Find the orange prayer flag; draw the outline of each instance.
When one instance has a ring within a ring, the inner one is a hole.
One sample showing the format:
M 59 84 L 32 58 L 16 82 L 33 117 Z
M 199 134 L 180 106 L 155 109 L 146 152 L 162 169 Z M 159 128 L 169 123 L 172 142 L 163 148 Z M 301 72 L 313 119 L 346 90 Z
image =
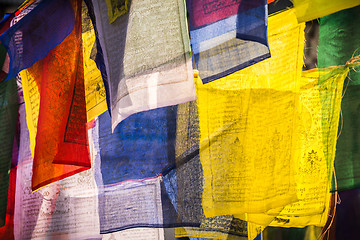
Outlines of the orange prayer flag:
M 74 0 L 72 3 L 75 15 L 75 25 L 73 31 L 67 36 L 63 42 L 49 52 L 45 58 L 38 62 L 28 69 L 29 73 L 36 82 L 40 95 L 40 102 L 37 128 L 32 181 L 32 189 L 35 190 L 48 184 L 72 175 L 90 168 L 90 161 L 86 123 L 86 107 L 84 85 L 83 58 L 81 32 L 81 22 L 82 0 Z

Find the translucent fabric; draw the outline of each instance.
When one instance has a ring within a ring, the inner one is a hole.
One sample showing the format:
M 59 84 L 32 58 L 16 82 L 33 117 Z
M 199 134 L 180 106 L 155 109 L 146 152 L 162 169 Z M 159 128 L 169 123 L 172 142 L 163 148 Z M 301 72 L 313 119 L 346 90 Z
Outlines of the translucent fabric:
M 191 45 L 194 56 L 195 63 L 203 82 L 206 83 L 225 76 L 270 57 L 267 38 L 267 5 L 265 0 L 260 0 L 230 1 L 226 0 L 218 1 L 207 1 L 189 0 L 188 2 Z
M 198 82 L 197 87 L 201 143 L 200 148 L 200 158 L 204 171 L 205 182 L 202 202 L 206 217 L 230 214 L 249 222 L 249 239 L 254 237 L 264 228 L 252 224 L 288 227 L 304 227 L 308 225 L 324 226 L 328 216 L 331 173 L 335 154 L 336 136 L 342 91 L 342 85 L 348 72 L 348 67 L 337 67 L 310 71 L 301 73 L 303 41 L 303 25 L 297 25 L 295 18 L 293 28 L 287 29 L 281 25 L 282 32 L 272 39 L 270 30 L 269 41 L 273 56 L 272 58 L 212 83 L 203 85 Z M 273 19 L 281 19 L 285 17 L 295 17 L 291 10 L 269 17 L 269 30 Z M 290 55 L 294 60 L 285 57 Z
M 43 187 L 37 191 L 32 192 L 32 171 L 33 159 L 31 155 L 29 132 L 27 128 L 25 106 L 21 104 L 20 109 L 20 140 L 19 161 L 17 169 L 16 191 L 15 198 L 14 233 L 15 238 L 20 240 L 33 239 L 101 239 L 99 227 L 98 206 L 97 190 L 94 177 L 94 168 L 90 169 Z
M 90 168 L 90 159 L 87 136 L 86 123 L 86 109 L 84 85 L 83 56 L 81 36 L 81 1 L 73 1 L 73 6 L 75 14 L 75 26 L 73 30 L 65 40 L 59 45 L 48 53 L 45 58 L 39 61 L 26 71 L 22 73 L 24 95 L 28 118 L 27 120 L 29 127 L 34 159 L 32 181 L 32 188 L 35 190 L 45 185 L 63 178 Z
M 174 164 L 175 159 L 174 144 L 176 140 L 176 121 L 177 109 L 175 105 L 172 107 L 161 108 L 134 114 L 117 126 L 113 133 L 111 127 L 111 119 L 108 111 L 99 116 L 97 124 L 99 129 L 99 151 L 101 159 L 101 167 L 103 183 L 107 185 L 130 180 L 142 179 L 156 176 L 160 174 L 165 167 Z
M 199 156 L 199 149 L 198 120 L 196 106 L 194 102 L 146 111 L 132 115 L 120 123 L 111 134 L 111 120 L 106 111 L 95 122 L 95 126 L 92 130 L 91 146 L 92 156 L 98 164 L 94 168 L 99 167 L 99 173 L 96 177 L 99 190 L 99 206 L 100 230 L 103 235 L 118 231 L 122 232 L 127 229 L 143 227 L 154 227 L 159 228 L 166 227 L 186 227 L 176 229 L 174 233 L 178 236 L 212 237 L 226 240 L 230 235 L 236 239 L 242 239 L 247 237 L 246 223 L 231 216 L 224 216 L 206 219 L 202 211 L 201 198 L 203 176 Z
M 208 239 L 246 239 L 248 234 L 247 229 L 247 223 L 231 215 L 208 218 L 205 217 L 202 206 L 202 194 L 204 186 L 203 183 L 204 177 L 199 154 L 199 123 L 198 112 L 196 102 L 190 102 L 178 106 L 177 125 L 177 129 L 176 134 L 177 138 L 176 145 L 176 169 L 173 169 L 166 173 L 163 172 L 166 189 L 177 211 L 178 215 L 182 221 L 198 221 L 200 224 L 196 227 L 191 227 L 175 228 L 175 237 L 207 238 Z M 195 72 L 195 76 L 199 75 Z
M 342 111 L 340 122 L 335 160 L 335 175 L 333 179 L 332 191 L 339 191 L 356 188 L 360 188 L 360 143 L 358 140 L 360 136 L 357 130 L 360 123 L 358 117 L 360 105 L 360 72 L 350 69 L 348 80 L 345 82 L 343 98 L 341 107 Z M 357 25 L 360 20 L 360 7 L 355 7 L 325 17 L 321 17 L 320 21 L 318 55 L 318 67 L 324 67 L 335 66 L 344 64 L 353 56 L 360 54 L 359 48 L 360 44 L 360 30 Z
M 340 0 L 335 1 L 321 0 L 292 0 L 293 2 L 297 18 L 299 23 L 313 20 L 339 11 L 345 9 L 353 7 L 360 5 L 360 0 L 344 0 L 338 1 Z
M 0 35 L 1 44 L 6 47 L 10 60 L 8 74 L 6 80 L 15 77 L 18 72 L 31 66 L 37 61 L 45 57 L 49 51 L 63 41 L 67 35 L 69 35 L 74 26 L 74 12 L 69 0 L 53 0 L 49 1 L 42 1 L 28 14 L 20 21 L 13 25 Z M 22 38 L 22 42 L 19 42 L 18 38 Z
M 128 3 L 129 12 L 121 16 L 110 25 L 105 1 L 99 0 L 88 1 L 88 8 L 94 10 L 94 21 L 99 40 L 99 46 L 102 50 L 105 69 L 98 65 L 102 73 L 108 100 L 109 108 L 112 118 L 112 130 L 123 120 L 134 113 L 151 109 L 174 105 L 195 99 L 195 89 L 194 85 L 187 25 L 186 20 L 184 1 L 180 0 L 163 1 L 135 0 Z
M 96 40 L 94 29 L 90 18 L 88 14 L 88 10 L 86 6 L 87 5 L 83 5 L 82 18 L 82 35 L 83 53 L 84 75 L 85 93 L 86 107 L 87 117 L 87 121 L 90 121 L 101 114 L 107 110 L 106 97 L 106 93 L 100 71 L 97 67 L 93 59 L 94 57 L 94 47 L 96 48 L 95 40 Z
M 260 223 L 270 223 L 271 219 L 259 218 L 255 215 L 249 216 L 244 214 L 262 214 L 271 211 L 280 212 L 282 207 L 297 200 L 296 186 L 293 166 L 296 152 L 297 117 L 299 82 L 302 66 L 302 54 L 304 39 L 304 24 L 299 25 L 292 9 L 279 14 L 269 17 L 269 43 L 273 53 L 271 58 L 221 79 L 204 85 L 197 83 L 197 102 L 199 110 L 200 138 L 200 158 L 203 168 L 205 181 L 202 200 L 205 216 L 210 217 L 222 215 L 234 215 L 248 221 L 252 218 L 257 218 Z
M 336 143 L 343 83 L 348 73 L 348 67 L 335 67 L 337 68 L 320 69 L 316 69 L 304 72 L 301 79 L 300 98 L 300 105 L 299 110 L 300 118 L 297 150 L 298 154 L 298 158 L 294 165 L 296 169 L 295 180 L 297 184 L 297 189 L 298 201 L 285 207 L 270 225 L 272 226 L 291 227 L 303 227 L 311 225 L 323 227 L 328 219 L 329 207 L 331 195 L 330 190 Z

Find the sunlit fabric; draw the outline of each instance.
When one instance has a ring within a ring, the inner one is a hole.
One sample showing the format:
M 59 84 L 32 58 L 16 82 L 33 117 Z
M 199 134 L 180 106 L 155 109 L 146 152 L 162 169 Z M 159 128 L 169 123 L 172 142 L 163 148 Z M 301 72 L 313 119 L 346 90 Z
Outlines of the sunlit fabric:
M 35 190 L 45 185 L 63 178 L 90 168 L 90 159 L 88 145 L 86 126 L 86 109 L 84 85 L 83 56 L 81 34 L 81 10 L 82 2 L 80 0 L 72 2 L 75 14 L 75 26 L 73 30 L 63 42 L 48 53 L 45 58 L 35 64 L 21 74 L 23 82 L 23 86 L 25 102 L 28 117 L 27 122 L 29 127 L 34 159 L 32 181 L 32 188 Z
M 341 10 L 354 7 L 360 4 L 360 0 L 343 0 L 339 1 L 317 0 L 292 0 L 293 2 L 297 18 L 299 23 L 304 22 L 310 21 L 327 15 L 337 12 Z
M 336 67 L 338 68 L 316 69 L 307 71 L 302 74 L 300 89 L 299 108 L 300 121 L 298 127 L 297 152 L 295 164 L 295 180 L 297 184 L 298 200 L 296 203 L 286 206 L 271 224 L 271 226 L 292 227 L 304 227 L 310 225 L 322 227 L 324 226 L 328 218 L 329 207 L 331 195 L 330 190 L 336 143 L 343 83 L 348 73 L 348 67 Z
M 330 197 L 330 186 L 331 174 L 335 153 L 336 137 L 343 83 L 348 71 L 348 66 L 316 70 L 301 73 L 303 41 L 303 24 L 299 25 L 295 24 L 286 29 L 281 25 L 283 37 L 279 33 L 272 39 L 272 20 L 294 16 L 292 11 L 287 11 L 269 18 L 269 40 L 273 50 L 273 57 L 270 59 L 212 83 L 203 85 L 198 82 L 197 87 L 201 141 L 200 148 L 200 158 L 204 171 L 205 182 L 203 196 L 203 204 L 205 216 L 209 217 L 230 214 L 247 221 L 265 226 L 302 227 L 309 225 L 324 226 L 327 220 Z M 285 58 L 287 54 L 295 59 Z M 270 68 L 270 63 L 278 66 Z
M 103 81 L 103 85 L 107 95 L 109 92 L 109 87 L 107 79 L 107 72 L 105 64 L 104 55 L 100 44 L 99 35 L 96 22 L 94 8 L 92 2 L 92 0 L 84 0 L 85 3 L 87 8 L 87 12 L 88 14 L 86 18 L 90 17 L 91 23 L 86 23 L 88 24 L 92 24 L 94 30 L 95 36 L 95 44 L 91 51 L 91 55 L 90 56 L 93 61 L 95 61 L 97 67 L 101 73 L 101 76 Z M 106 100 L 107 108 L 111 110 L 110 98 L 106 96 Z M 109 111 L 110 115 L 112 114 Z
M 295 138 L 297 131 L 296 127 L 298 119 L 296 112 L 298 105 L 299 80 L 302 69 L 302 55 L 304 39 L 304 24 L 298 24 L 294 12 L 289 10 L 269 18 L 269 43 L 273 53 L 271 58 L 221 79 L 205 84 L 197 83 L 197 102 L 199 110 L 200 138 L 200 158 L 204 173 L 205 182 L 202 200 L 205 216 L 210 217 L 222 215 L 235 215 L 241 219 L 249 221 L 252 217 L 244 214 L 261 214 L 273 211 L 273 214 L 279 213 L 284 206 L 297 200 L 296 185 L 294 178 Z M 264 224 L 270 223 L 272 219 L 264 219 L 259 217 L 258 221 Z
M 255 0 L 233 1 L 224 0 L 220 1 L 207 1 L 189 0 L 188 4 L 191 45 L 197 69 L 203 82 L 206 83 L 225 76 L 270 57 L 267 38 L 267 5 L 265 0 Z
M 84 76 L 86 108 L 88 122 L 92 120 L 107 110 L 106 98 L 106 94 L 100 70 L 97 68 L 96 64 L 93 59 L 93 51 L 96 38 L 93 26 L 89 17 L 87 7 L 83 4 L 82 25 L 82 34 L 83 52 Z
M 15 77 L 18 72 L 31 66 L 37 61 L 45 57 L 51 49 L 63 41 L 66 36 L 71 32 L 74 26 L 74 12 L 69 0 L 52 0 L 48 1 L 42 1 L 28 14 L 20 21 L 13 25 L 0 35 L 0 42 L 7 50 L 10 60 L 8 74 L 6 80 Z M 22 41 L 18 41 L 20 37 Z
M 94 168 L 47 185 L 36 191 L 32 191 L 31 180 L 33 160 L 30 150 L 30 142 L 28 129 L 27 129 L 25 108 L 22 104 L 20 107 L 20 142 L 19 161 L 17 171 L 14 224 L 14 231 L 15 239 L 27 240 L 28 239 L 34 239 L 38 240 L 43 239 L 101 239 L 99 232 L 99 222 L 98 211 L 97 190 L 94 178 Z
M 360 188 L 360 135 L 359 131 L 360 121 L 360 72 L 351 70 L 344 87 L 344 94 L 341 107 L 342 111 L 339 128 L 335 160 L 335 174 L 333 180 L 332 191 L 339 191 L 356 188 Z M 353 56 L 360 54 L 359 48 L 360 44 L 360 30 L 358 26 L 360 19 L 360 7 L 349 9 L 324 17 L 320 19 L 319 41 L 318 52 L 318 67 L 324 67 L 335 66 L 344 64 Z
M 103 114 L 96 120 L 90 141 L 93 150 L 92 155 L 97 163 L 95 167 L 101 170 L 96 178 L 99 190 L 99 205 L 100 229 L 102 234 L 138 227 L 186 227 L 175 231 L 177 235 L 186 236 L 210 236 L 222 239 L 232 236 L 243 238 L 247 236 L 246 223 L 231 216 L 224 216 L 207 219 L 203 215 L 201 201 L 202 183 L 203 179 L 198 147 L 199 135 L 196 105 L 192 102 L 184 104 L 146 111 L 132 115 L 120 123 L 115 129 L 114 133 L 111 133 L 111 120 L 107 112 Z M 111 213 L 115 211 L 121 211 L 121 215 Z
M 196 102 L 190 102 L 178 106 L 176 138 L 176 167 L 167 172 L 163 173 L 166 190 L 173 204 L 176 208 L 177 213 L 182 222 L 192 221 L 201 223 L 198 227 L 184 227 L 175 229 L 175 237 L 181 237 L 203 238 L 212 239 L 247 239 L 247 223 L 231 215 L 206 218 L 202 208 L 202 201 L 203 181 L 204 177 L 199 154 L 199 127 L 198 112 Z
M 93 0 L 87 4 L 92 6 L 95 14 L 94 18 L 99 40 L 99 44 L 102 50 L 106 73 L 102 72 L 105 81 L 104 85 L 107 92 L 107 96 L 112 119 L 112 130 L 123 120 L 134 113 L 152 109 L 168 106 L 190 101 L 195 99 L 195 92 L 192 69 L 188 32 L 187 27 L 184 0 L 158 1 L 134 0 L 128 3 L 129 10 L 110 25 L 105 1 L 99 0 Z

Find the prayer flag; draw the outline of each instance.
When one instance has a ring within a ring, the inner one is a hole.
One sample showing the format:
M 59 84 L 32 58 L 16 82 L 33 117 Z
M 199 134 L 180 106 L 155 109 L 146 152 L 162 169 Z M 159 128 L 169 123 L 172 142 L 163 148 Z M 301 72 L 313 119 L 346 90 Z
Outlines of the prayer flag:
M 83 8 L 82 21 L 82 35 L 84 71 L 85 96 L 86 102 L 87 121 L 89 122 L 107 110 L 106 97 L 106 93 L 100 71 L 97 67 L 95 62 L 93 59 L 93 51 L 96 46 L 95 41 L 96 39 L 94 29 L 89 16 L 87 7 L 84 4 Z
M 111 120 L 107 113 L 102 114 L 95 122 L 95 126 L 92 130 L 90 141 L 93 157 L 97 163 L 94 167 L 102 170 L 96 178 L 99 190 L 99 202 L 100 228 L 102 234 L 133 228 L 146 227 L 187 227 L 183 229 L 177 229 L 176 234 L 183 236 L 208 236 L 224 238 L 231 236 L 242 238 L 247 236 L 246 223 L 231 216 L 224 216 L 207 219 L 203 215 L 201 201 L 202 183 L 203 179 L 198 147 L 199 136 L 197 111 L 194 101 L 183 104 L 136 113 L 123 121 L 116 127 L 114 133 L 111 133 Z M 113 214 L 115 210 L 122 214 Z
M 300 84 L 299 115 L 300 116 L 297 150 L 298 158 L 295 162 L 295 180 L 297 184 L 298 197 L 298 201 L 285 207 L 271 224 L 271 226 L 292 227 L 303 227 L 311 225 L 323 227 L 328 219 L 329 207 L 331 195 L 330 190 L 336 143 L 343 83 L 348 73 L 348 67 L 342 66 L 339 67 L 323 69 L 315 69 L 303 72 Z
M 0 42 L 6 49 L 8 53 L 10 62 L 8 72 L 7 79 L 15 77 L 18 72 L 31 66 L 37 61 L 45 57 L 50 50 L 63 41 L 66 36 L 71 32 L 74 26 L 74 12 L 69 0 L 51 0 L 47 1 L 42 1 L 18 22 L 0 34 Z M 11 19 L 11 15 L 9 19 L 5 19 L 6 23 Z
M 31 239 L 101 239 L 99 232 L 99 223 L 97 193 L 94 176 L 94 168 L 45 186 L 37 191 L 33 192 L 31 180 L 33 160 L 30 149 L 30 145 L 29 132 L 27 128 L 25 106 L 21 104 L 20 111 L 20 143 L 19 162 L 17 170 L 17 176 L 15 202 L 14 231 L 15 239 L 20 239 L 24 240 Z
M 214 80 L 228 75 L 270 57 L 267 38 L 267 7 L 266 0 L 242 0 L 232 1 L 228 0 L 214 1 L 210 1 L 188 0 L 191 44 L 195 62 L 201 78 L 204 83 L 210 82 Z
M 190 101 L 195 99 L 195 92 L 187 27 L 184 1 L 180 0 L 161 1 L 135 0 L 128 3 L 129 12 L 121 16 L 110 25 L 105 1 L 99 0 L 93 0 L 92 3 L 95 15 L 95 23 L 106 69 L 105 73 L 104 83 L 109 101 L 112 120 L 112 129 L 114 130 L 117 124 L 132 114 L 146 110 L 168 106 Z
M 321 0 L 293 0 L 296 15 L 299 23 L 313 20 L 339 11 L 345 9 L 354 7 L 360 4 L 360 0 L 343 0 L 339 1 L 339 0 L 335 1 Z
M 344 89 L 345 89 L 341 107 L 342 111 L 340 122 L 335 159 L 335 173 L 333 180 L 332 191 L 339 191 L 356 188 L 360 188 L 360 134 L 357 129 L 360 124 L 360 90 L 360 73 L 356 71 L 350 70 L 348 79 L 345 83 Z M 360 54 L 359 48 L 360 46 L 360 30 L 358 26 L 360 19 L 360 7 L 356 7 L 320 18 L 319 40 L 318 53 L 318 66 L 322 68 L 333 66 L 342 65 L 346 63 L 352 56 Z
M 16 80 L 17 79 L 13 78 L 8 81 L 4 82 L 0 82 L 0 143 L 1 141 L 0 148 L 0 227 L 4 226 L 6 217 L 8 197 L 9 182 L 10 168 L 12 160 L 14 138 L 17 121 L 18 111 L 18 98 Z
M 206 218 L 202 209 L 202 197 L 204 176 L 200 160 L 199 149 L 199 127 L 198 112 L 196 102 L 189 102 L 178 106 L 176 140 L 176 168 L 171 169 L 169 172 L 163 173 L 165 186 L 172 202 L 176 209 L 179 219 L 183 222 L 189 222 L 191 221 L 200 223 L 200 226 L 187 226 L 175 228 L 175 237 L 181 237 L 216 239 L 235 239 L 233 240 L 247 239 L 248 234 L 247 227 L 247 222 L 236 218 L 232 215 L 220 216 Z M 198 76 L 197 72 L 194 76 Z
M 75 14 L 75 24 L 73 30 L 63 42 L 48 53 L 45 58 L 39 61 L 26 71 L 22 73 L 25 100 L 28 116 L 27 120 L 30 132 L 30 137 L 34 151 L 34 159 L 32 181 L 32 188 L 35 190 L 45 185 L 63 178 L 90 168 L 90 159 L 88 145 L 86 125 L 86 109 L 84 83 L 83 60 L 83 55 L 81 35 L 81 15 L 82 5 L 80 0 L 72 1 Z
M 250 221 L 246 214 L 259 214 L 271 211 L 275 214 L 280 212 L 283 207 L 297 200 L 296 187 L 293 164 L 296 151 L 297 115 L 299 86 L 298 81 L 301 75 L 304 38 L 304 24 L 298 24 L 293 10 L 289 10 L 269 17 L 269 43 L 272 50 L 272 57 L 266 60 L 211 83 L 202 84 L 197 80 L 197 101 L 199 112 L 200 136 L 200 158 L 203 168 L 205 181 L 202 200 L 205 216 L 210 217 L 225 215 L 234 215 L 244 220 Z M 263 223 L 270 223 L 272 219 L 258 218 Z

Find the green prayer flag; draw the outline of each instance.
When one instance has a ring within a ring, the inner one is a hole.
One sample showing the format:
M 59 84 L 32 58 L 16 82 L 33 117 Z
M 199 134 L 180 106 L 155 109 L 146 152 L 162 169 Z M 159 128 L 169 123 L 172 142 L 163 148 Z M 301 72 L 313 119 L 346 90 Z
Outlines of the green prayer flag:
M 0 226 L 4 226 L 6 217 L 7 203 L 9 180 L 10 169 L 11 163 L 14 138 L 16 128 L 18 108 L 18 99 L 16 79 L 14 78 L 7 81 L 0 82 L 0 145 Z
M 342 116 L 340 119 L 339 128 L 335 159 L 335 173 L 332 183 L 332 191 L 339 191 L 356 188 L 360 188 L 360 134 L 359 130 L 360 126 L 360 72 L 355 72 L 350 67 L 349 77 L 345 83 L 344 89 L 345 93 L 342 102 Z M 360 30 L 359 26 L 360 18 L 360 6 L 342 11 L 323 17 L 320 20 L 318 55 L 318 64 L 319 68 L 339 65 L 343 65 L 354 56 L 360 54 Z

